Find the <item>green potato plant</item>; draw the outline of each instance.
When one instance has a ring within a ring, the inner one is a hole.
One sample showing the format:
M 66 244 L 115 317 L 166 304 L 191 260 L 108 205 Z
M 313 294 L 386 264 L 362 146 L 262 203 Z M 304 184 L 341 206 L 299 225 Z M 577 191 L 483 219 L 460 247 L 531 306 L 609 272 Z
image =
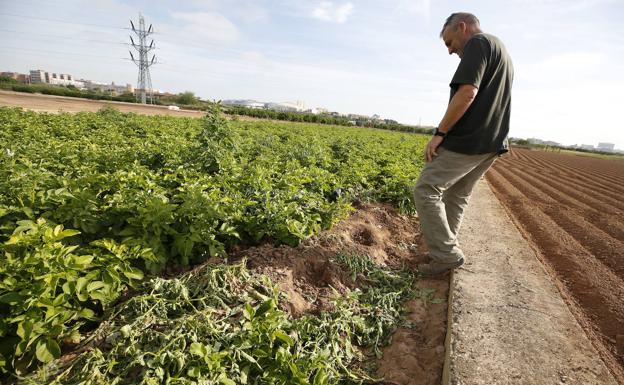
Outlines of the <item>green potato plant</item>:
M 23 374 L 40 364 L 52 361 L 84 339 L 122 295 L 149 276 L 157 275 L 168 267 L 189 267 L 214 256 L 226 257 L 232 246 L 270 242 L 295 246 L 308 237 L 331 227 L 352 212 L 351 201 L 385 201 L 395 204 L 404 214 L 414 213 L 410 190 L 422 166 L 422 151 L 428 138 L 420 135 L 367 128 L 258 121 L 226 121 L 216 106 L 202 119 L 139 116 L 106 109 L 97 113 L 57 114 L 38 113 L 0 106 L 0 343 L 0 372 Z M 332 376 L 330 371 L 315 371 L 318 384 Z M 287 338 L 272 337 L 271 344 L 278 340 L 287 351 Z

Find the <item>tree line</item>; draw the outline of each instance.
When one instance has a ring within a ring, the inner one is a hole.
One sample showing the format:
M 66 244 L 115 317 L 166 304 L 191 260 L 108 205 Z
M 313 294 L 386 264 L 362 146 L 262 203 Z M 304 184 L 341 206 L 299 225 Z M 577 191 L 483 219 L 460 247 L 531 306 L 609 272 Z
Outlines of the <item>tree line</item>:
M 390 119 L 375 119 L 362 117 L 352 118 L 344 115 L 328 114 L 314 114 L 310 112 L 300 112 L 278 111 L 266 109 L 254 109 L 242 106 L 228 106 L 220 105 L 223 112 L 229 115 L 238 116 L 248 116 L 257 118 L 297 122 L 315 123 L 344 126 L 354 126 L 375 128 L 406 132 L 429 134 L 434 128 L 402 124 Z M 135 93 L 127 92 L 119 95 L 115 95 L 98 90 L 82 90 L 72 85 L 25 84 L 6 76 L 0 76 L 0 88 L 17 92 L 38 93 L 49 95 L 83 98 L 95 100 L 104 100 L 137 103 Z M 189 90 L 175 95 L 162 95 L 154 97 L 153 104 L 160 105 L 176 105 L 185 109 L 209 111 L 215 102 L 202 100 Z

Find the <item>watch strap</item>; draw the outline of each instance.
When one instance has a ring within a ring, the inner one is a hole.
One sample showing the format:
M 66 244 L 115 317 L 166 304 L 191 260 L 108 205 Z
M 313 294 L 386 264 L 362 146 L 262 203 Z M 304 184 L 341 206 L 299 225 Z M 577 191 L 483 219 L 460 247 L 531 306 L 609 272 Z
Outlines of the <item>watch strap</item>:
M 443 138 L 445 138 L 447 135 L 447 133 L 439 131 L 436 127 L 434 134 L 434 136 L 439 136 Z

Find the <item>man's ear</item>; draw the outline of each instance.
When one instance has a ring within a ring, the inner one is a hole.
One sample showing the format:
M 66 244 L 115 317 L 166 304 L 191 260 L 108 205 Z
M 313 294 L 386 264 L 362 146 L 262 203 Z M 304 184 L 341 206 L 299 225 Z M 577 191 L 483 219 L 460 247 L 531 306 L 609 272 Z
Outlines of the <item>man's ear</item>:
M 467 28 L 467 24 L 464 22 L 462 21 L 457 24 L 457 28 L 461 31 L 462 34 L 465 34 Z

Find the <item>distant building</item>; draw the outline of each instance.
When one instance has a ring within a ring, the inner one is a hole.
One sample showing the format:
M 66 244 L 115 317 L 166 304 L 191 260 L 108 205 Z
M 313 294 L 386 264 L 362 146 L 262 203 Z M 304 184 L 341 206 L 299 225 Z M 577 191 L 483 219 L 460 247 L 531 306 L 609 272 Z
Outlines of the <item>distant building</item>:
M 615 147 L 615 144 L 611 143 L 602 142 L 598 143 L 597 149 L 603 151 L 614 151 Z
M 225 100 L 221 102 L 223 105 L 238 106 L 255 109 L 261 109 L 265 108 L 265 103 L 256 101 L 254 100 L 248 100 L 242 99 L 244 100 Z
M 276 111 L 289 112 L 301 112 L 306 111 L 305 107 L 305 103 L 301 101 L 293 102 L 284 102 L 280 103 L 270 102 L 259 102 L 255 100 L 242 99 L 242 100 L 234 99 L 236 100 L 225 100 L 221 102 L 224 105 L 239 106 L 256 109 L 268 109 Z M 313 110 L 307 110 L 311 112 Z
M 24 83 L 30 83 L 30 77 L 28 74 L 24 74 L 13 72 L 0 72 L 0 76 L 4 77 L 8 77 L 14 79 L 19 82 Z
M 539 145 L 550 146 L 556 146 L 560 147 L 562 146 L 560 143 L 552 141 L 546 141 L 536 138 L 528 138 L 527 140 L 529 144 Z
M 40 84 L 63 85 L 72 85 L 81 88 L 83 83 L 75 80 L 71 74 L 52 73 L 41 70 L 30 70 L 30 82 L 34 84 Z
M 97 82 L 94 81 L 81 79 L 80 81 L 82 84 L 81 88 L 94 91 L 99 91 L 105 93 L 109 93 L 115 95 L 119 95 L 125 93 L 134 93 L 134 87 L 130 84 L 121 85 L 117 85 L 113 82 L 109 84 Z
M 311 113 L 316 115 L 317 114 L 324 114 L 328 112 L 329 111 L 325 108 L 319 107 L 315 107 L 317 108 L 313 108 L 305 110 L 305 112 Z
M 41 70 L 32 70 L 31 69 L 30 74 L 31 83 L 37 84 L 38 83 L 49 83 L 49 73 L 46 72 Z
M 270 102 L 265 104 L 265 108 L 277 111 L 288 112 L 301 112 L 305 110 L 305 103 L 302 101 L 298 101 L 294 102 L 286 102 L 276 103 Z
M 594 150 L 594 146 L 592 145 L 585 144 L 581 144 L 580 147 L 581 149 L 588 150 Z
M 347 117 L 352 120 L 368 120 L 369 118 L 370 117 L 366 115 L 354 114 L 348 114 Z
M 110 84 L 97 82 L 83 79 L 75 79 L 71 74 L 54 73 L 38 69 L 39 70 L 31 70 L 29 76 L 30 82 L 34 84 L 45 84 L 66 86 L 71 85 L 81 89 L 97 91 L 114 95 L 119 95 L 125 93 L 134 93 L 134 88 L 131 84 L 119 85 L 112 82 Z

